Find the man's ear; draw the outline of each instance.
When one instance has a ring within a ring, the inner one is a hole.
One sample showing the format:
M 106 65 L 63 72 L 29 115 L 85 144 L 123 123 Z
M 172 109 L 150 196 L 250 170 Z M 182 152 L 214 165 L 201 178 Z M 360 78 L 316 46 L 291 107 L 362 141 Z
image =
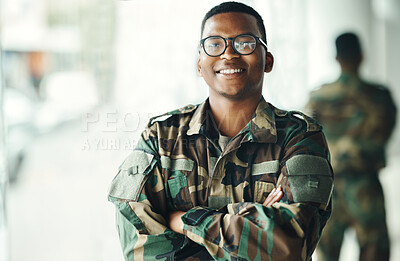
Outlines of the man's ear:
M 200 58 L 199 56 L 197 63 L 197 70 L 198 76 L 202 77 L 201 69 L 201 65 L 200 62 L 201 64 Z
M 274 58 L 272 54 L 269 52 L 267 52 L 266 55 L 266 59 L 265 70 L 263 70 L 267 73 L 271 72 L 271 71 L 273 67 L 274 62 Z

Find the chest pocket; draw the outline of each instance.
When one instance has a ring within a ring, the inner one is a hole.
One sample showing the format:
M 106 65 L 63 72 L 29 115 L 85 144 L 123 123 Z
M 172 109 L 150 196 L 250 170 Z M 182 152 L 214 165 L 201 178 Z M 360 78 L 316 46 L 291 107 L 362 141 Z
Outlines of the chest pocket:
M 277 173 L 279 170 L 279 163 L 278 159 L 273 161 L 268 161 L 252 165 L 252 169 L 251 174 L 256 181 L 254 183 L 254 196 L 253 201 L 262 204 L 265 200 L 270 192 L 275 188 L 275 183 L 269 181 L 265 181 L 262 179 L 262 175 L 266 174 Z
M 145 177 L 153 168 L 155 164 L 154 155 L 144 152 L 145 151 L 134 150 L 125 160 L 120 167 L 117 175 L 112 182 L 109 193 L 110 196 L 123 199 L 132 200 L 137 200 L 140 187 Z
M 171 159 L 170 157 L 162 156 L 161 159 L 161 164 L 163 169 L 167 170 L 168 174 L 168 178 L 167 185 L 170 197 L 171 197 L 170 202 L 173 202 L 171 207 L 175 210 L 187 211 L 193 207 L 193 205 L 190 196 L 187 175 L 193 171 L 194 165 L 194 161 L 187 159 Z

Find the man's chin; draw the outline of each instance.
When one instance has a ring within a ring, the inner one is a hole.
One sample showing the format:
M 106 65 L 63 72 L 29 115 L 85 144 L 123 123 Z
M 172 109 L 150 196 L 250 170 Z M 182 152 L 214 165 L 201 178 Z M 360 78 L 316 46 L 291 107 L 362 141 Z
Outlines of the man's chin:
M 248 88 L 236 88 L 238 89 L 230 90 L 218 90 L 217 93 L 218 96 L 221 97 L 234 101 L 237 101 L 246 99 L 252 96 L 256 96 L 260 95 L 254 90 L 252 90 Z
M 244 91 L 242 91 L 240 92 L 231 93 L 225 92 L 220 92 L 218 93 L 220 97 L 223 97 L 230 100 L 235 101 L 243 100 L 249 97 L 249 93 Z

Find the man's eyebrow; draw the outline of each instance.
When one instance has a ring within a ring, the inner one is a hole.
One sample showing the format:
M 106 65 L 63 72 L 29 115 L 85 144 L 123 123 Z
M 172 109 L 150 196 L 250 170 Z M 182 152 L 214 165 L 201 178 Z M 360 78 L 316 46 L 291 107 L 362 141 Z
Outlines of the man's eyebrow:
M 212 37 L 216 36 L 226 38 L 233 38 L 240 35 L 252 35 L 257 37 L 262 38 L 261 36 L 256 36 L 258 35 L 252 32 L 243 32 L 241 33 L 234 35 L 236 36 L 230 37 L 224 37 L 220 35 L 215 34 L 213 35 L 207 35 L 202 37 L 202 39 L 204 39 L 208 37 Z

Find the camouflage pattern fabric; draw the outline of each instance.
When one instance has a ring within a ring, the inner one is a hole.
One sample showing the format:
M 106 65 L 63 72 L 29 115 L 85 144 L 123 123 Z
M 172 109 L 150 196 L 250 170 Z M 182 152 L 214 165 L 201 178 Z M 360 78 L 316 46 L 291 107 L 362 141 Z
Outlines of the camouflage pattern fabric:
M 331 213 L 331 197 L 333 178 L 326 141 L 320 127 L 310 118 L 300 113 L 278 110 L 261 98 L 252 119 L 242 131 L 232 138 L 222 152 L 218 144 L 219 134 L 207 101 L 197 106 L 189 106 L 166 114 L 168 118 L 164 120 L 152 119 L 143 134 L 137 146 L 122 165 L 110 188 L 109 199 L 115 204 L 117 211 L 117 225 L 124 255 L 126 260 L 310 260 L 323 228 Z M 187 212 L 183 217 L 185 236 L 168 229 L 168 212 L 178 210 Z M 267 208 L 262 205 L 271 190 L 281 184 L 284 195 L 280 201 Z
M 349 172 L 349 177 L 344 179 L 340 178 L 335 178 L 335 187 L 333 197 L 333 208 L 332 215 L 325 228 L 317 250 L 318 256 L 318 260 L 327 261 L 339 260 L 339 256 L 344 233 L 347 228 L 354 227 L 360 247 L 360 255 L 359 260 L 389 260 L 389 239 L 385 220 L 386 218 L 382 188 L 377 177 L 373 178 L 360 179 L 357 177 L 352 177 Z
M 333 83 L 324 85 L 319 89 L 311 93 L 309 102 L 306 107 L 306 112 L 315 117 L 324 128 L 332 158 L 332 164 L 335 174 L 335 186 L 333 200 L 333 211 L 331 219 L 328 223 L 321 240 L 318 251 L 320 260 L 325 261 L 338 260 L 344 232 L 349 227 L 354 227 L 360 246 L 360 260 L 389 260 L 389 240 L 386 225 L 385 204 L 381 185 L 377 176 L 380 169 L 385 166 L 385 146 L 395 125 L 396 108 L 388 90 L 381 86 L 370 84 L 353 75 L 342 74 L 338 80 Z

